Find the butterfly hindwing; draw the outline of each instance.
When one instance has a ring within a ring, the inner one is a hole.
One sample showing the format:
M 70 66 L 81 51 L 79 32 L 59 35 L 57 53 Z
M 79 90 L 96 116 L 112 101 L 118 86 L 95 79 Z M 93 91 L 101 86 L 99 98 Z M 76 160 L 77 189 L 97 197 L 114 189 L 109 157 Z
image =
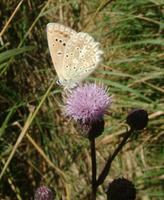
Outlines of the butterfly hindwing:
M 68 81 L 72 82 L 77 83 L 81 81 L 87 77 L 91 72 L 93 72 L 99 63 L 101 59 L 100 58 L 102 53 L 103 52 L 99 50 L 99 43 L 95 42 L 93 38 L 86 33 L 80 32 L 70 38 L 65 49 L 65 53 L 63 65 L 63 70 Z

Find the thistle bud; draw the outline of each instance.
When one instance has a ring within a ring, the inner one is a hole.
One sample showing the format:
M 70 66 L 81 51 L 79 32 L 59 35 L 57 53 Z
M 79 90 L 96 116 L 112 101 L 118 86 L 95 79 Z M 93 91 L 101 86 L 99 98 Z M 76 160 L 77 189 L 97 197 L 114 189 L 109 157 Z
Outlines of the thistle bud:
M 89 123 L 85 122 L 85 123 L 78 121 L 77 122 L 76 128 L 81 135 L 88 138 L 88 139 L 92 139 L 97 137 L 101 135 L 103 133 L 104 129 L 104 120 L 102 119 L 100 120 L 99 120 L 92 122 L 87 122 Z
M 147 111 L 146 111 L 143 109 L 135 109 L 131 111 L 127 117 L 126 121 L 127 123 L 132 129 L 137 130 L 141 130 L 147 126 L 148 120 L 148 115 Z
M 107 196 L 107 200 L 135 200 L 136 196 L 136 190 L 132 182 L 124 178 L 117 178 L 119 179 L 114 179 L 109 185 L 106 192 Z

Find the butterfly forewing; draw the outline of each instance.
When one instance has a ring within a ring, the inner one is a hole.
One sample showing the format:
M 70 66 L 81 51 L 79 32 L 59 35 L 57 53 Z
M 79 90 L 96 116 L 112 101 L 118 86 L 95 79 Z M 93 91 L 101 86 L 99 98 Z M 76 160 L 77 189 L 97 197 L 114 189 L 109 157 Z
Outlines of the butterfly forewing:
M 73 83 L 78 83 L 84 79 L 92 72 L 93 72 L 99 63 L 101 59 L 100 58 L 102 53 L 103 52 L 99 50 L 99 43 L 95 42 L 93 38 L 86 33 L 85 33 L 79 32 L 81 33 L 78 33 L 72 37 L 70 39 L 67 43 L 65 50 L 64 60 L 63 65 L 63 74 L 66 80 L 72 84 Z
M 77 34 L 76 31 L 75 31 L 70 28 L 60 24 L 56 23 L 50 23 L 48 24 L 47 25 L 47 34 L 48 44 L 51 56 L 53 63 L 54 66 L 56 71 L 59 78 L 59 79 L 63 79 L 63 74 L 62 67 L 63 69 L 64 52 L 68 42 L 72 36 Z

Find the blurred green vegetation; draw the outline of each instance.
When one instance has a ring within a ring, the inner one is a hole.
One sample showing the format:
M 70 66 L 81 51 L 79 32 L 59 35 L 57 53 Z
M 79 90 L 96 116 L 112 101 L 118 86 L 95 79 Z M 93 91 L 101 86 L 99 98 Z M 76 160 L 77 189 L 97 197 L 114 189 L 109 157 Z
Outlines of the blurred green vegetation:
M 97 139 L 97 145 L 98 173 L 102 168 L 106 159 L 113 150 L 120 140 L 125 127 L 126 114 L 133 108 L 141 107 L 148 111 L 150 120 L 147 128 L 141 133 L 136 134 L 125 147 L 114 162 L 110 174 L 103 186 L 99 188 L 97 199 L 105 199 L 104 191 L 109 181 L 118 176 L 124 176 L 134 182 L 138 191 L 137 200 L 164 200 L 164 126 L 163 122 L 164 108 L 164 76 L 163 61 L 164 55 L 163 51 L 164 41 L 162 34 L 164 30 L 164 2 L 160 0 L 105 0 L 101 1 L 95 0 L 90 1 L 74 0 L 34 0 L 19 1 L 11 0 L 0 0 L 0 7 L 0 94 L 0 170 L 7 166 L 3 173 L 0 182 L 0 200 L 25 200 L 33 199 L 33 193 L 40 184 L 48 185 L 56 191 L 57 199 L 71 199 L 78 200 L 86 199 L 90 191 L 91 167 L 89 145 L 87 139 L 80 137 L 72 122 L 64 117 L 61 107 L 62 103 L 62 88 L 55 84 L 51 85 L 56 76 L 48 49 L 45 29 L 48 22 L 58 22 L 71 27 L 77 31 L 89 32 L 95 39 L 101 43 L 101 47 L 104 52 L 104 59 L 102 63 L 87 81 L 93 81 L 102 82 L 109 87 L 109 95 L 113 95 L 113 105 L 110 111 L 111 115 L 105 118 L 106 124 L 104 135 Z M 12 148 L 16 148 L 12 156 Z M 11 159 L 7 167 L 9 155 Z M 21 134 L 22 140 L 18 143 Z

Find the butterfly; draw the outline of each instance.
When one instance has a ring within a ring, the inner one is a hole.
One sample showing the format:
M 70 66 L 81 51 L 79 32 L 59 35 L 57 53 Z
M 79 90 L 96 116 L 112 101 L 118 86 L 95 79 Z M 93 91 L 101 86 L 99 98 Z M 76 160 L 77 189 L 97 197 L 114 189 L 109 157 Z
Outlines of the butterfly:
M 93 37 L 86 33 L 82 32 L 77 32 L 74 30 L 61 24 L 55 23 L 47 23 L 47 36 L 48 44 L 52 60 L 57 74 L 59 79 L 58 82 L 60 84 L 66 89 L 72 88 L 76 86 L 88 76 L 92 73 L 101 61 L 101 56 L 103 52 L 99 48 L 99 43 L 94 41 Z

